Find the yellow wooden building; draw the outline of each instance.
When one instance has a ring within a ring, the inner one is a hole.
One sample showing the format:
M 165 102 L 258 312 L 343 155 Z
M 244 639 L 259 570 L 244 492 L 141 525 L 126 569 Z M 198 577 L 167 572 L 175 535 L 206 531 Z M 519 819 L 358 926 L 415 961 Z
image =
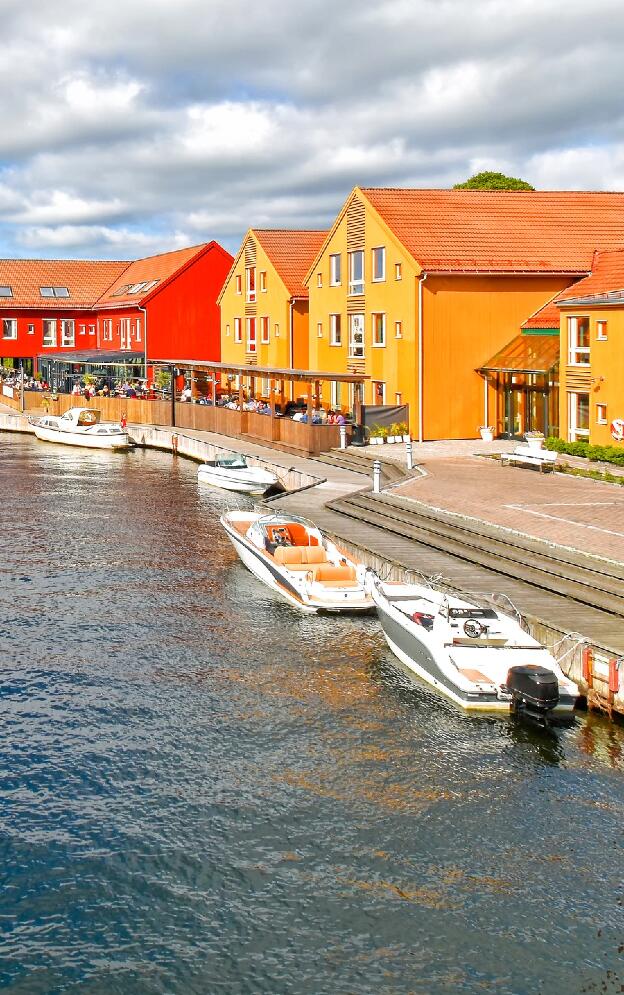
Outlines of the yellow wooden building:
M 308 289 L 303 283 L 303 278 L 326 236 L 326 231 L 302 231 L 250 229 L 246 235 L 219 297 L 221 312 L 221 361 L 238 365 L 298 369 L 309 369 Z
M 492 422 L 498 434 L 507 434 L 501 383 L 483 373 L 489 361 L 516 338 L 522 321 L 558 293 L 589 273 L 595 245 L 617 246 L 624 220 L 624 195 L 579 192 L 366 189 L 355 187 L 317 253 L 304 281 L 309 291 L 309 367 L 369 375 L 367 404 L 409 404 L 410 431 L 418 439 L 474 438 L 483 422 Z M 508 424 L 517 435 L 528 429 L 521 409 Z M 348 405 L 350 399 L 332 395 L 324 403 Z

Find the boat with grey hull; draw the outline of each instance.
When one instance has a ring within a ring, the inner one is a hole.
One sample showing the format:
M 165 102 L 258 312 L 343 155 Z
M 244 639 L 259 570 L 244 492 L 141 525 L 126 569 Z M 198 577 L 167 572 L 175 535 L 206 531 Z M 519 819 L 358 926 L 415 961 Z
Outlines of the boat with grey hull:
M 386 640 L 391 650 L 406 668 L 453 702 L 468 711 L 513 714 L 546 724 L 571 720 L 579 693 L 576 685 L 567 678 L 550 652 L 526 632 L 518 620 L 491 607 L 483 607 L 443 593 L 425 585 L 384 583 L 370 570 L 368 584 Z

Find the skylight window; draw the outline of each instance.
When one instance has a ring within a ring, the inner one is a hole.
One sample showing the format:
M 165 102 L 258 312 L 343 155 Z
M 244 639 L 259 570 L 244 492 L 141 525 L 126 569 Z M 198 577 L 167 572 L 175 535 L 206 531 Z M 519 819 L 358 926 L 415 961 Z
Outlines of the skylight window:
M 129 289 L 129 285 L 123 285 L 112 292 L 111 296 L 121 296 L 127 293 Z
M 0 286 L 0 297 L 13 297 L 12 286 L 4 286 Z
M 57 287 L 51 286 L 49 287 L 40 287 L 40 293 L 42 297 L 51 298 L 69 298 L 70 294 L 67 287 Z

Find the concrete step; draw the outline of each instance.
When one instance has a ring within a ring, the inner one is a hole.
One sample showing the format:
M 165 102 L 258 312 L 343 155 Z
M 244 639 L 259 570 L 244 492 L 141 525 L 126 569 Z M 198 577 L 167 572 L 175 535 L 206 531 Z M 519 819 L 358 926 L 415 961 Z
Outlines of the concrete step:
M 365 474 L 372 478 L 373 464 L 377 456 L 369 456 L 352 449 L 343 450 L 339 449 L 333 449 L 317 457 L 318 461 Z M 406 469 L 392 461 L 380 459 L 381 467 L 382 481 L 387 485 L 402 479 L 406 476 Z

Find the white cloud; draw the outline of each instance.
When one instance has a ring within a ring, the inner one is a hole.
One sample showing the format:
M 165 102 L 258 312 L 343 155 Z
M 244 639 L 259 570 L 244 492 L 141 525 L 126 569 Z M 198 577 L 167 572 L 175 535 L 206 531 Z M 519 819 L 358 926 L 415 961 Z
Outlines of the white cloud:
M 578 0 L 568 0 L 564 18 L 558 0 L 528 0 L 512 6 L 505 0 L 341 0 L 304 0 L 297 4 L 266 0 L 260 9 L 235 0 L 128 0 L 118 8 L 107 0 L 57 0 L 51 27 L 48 0 L 4 0 L 0 103 L 3 125 L 3 158 L 0 167 L 0 213 L 6 253 L 18 250 L 127 255 L 215 236 L 233 249 L 248 225 L 324 226 L 331 220 L 353 184 L 450 185 L 483 165 L 521 175 L 542 187 L 624 187 L 624 111 L 622 107 L 624 14 L 618 0 L 596 0 L 591 10 Z

